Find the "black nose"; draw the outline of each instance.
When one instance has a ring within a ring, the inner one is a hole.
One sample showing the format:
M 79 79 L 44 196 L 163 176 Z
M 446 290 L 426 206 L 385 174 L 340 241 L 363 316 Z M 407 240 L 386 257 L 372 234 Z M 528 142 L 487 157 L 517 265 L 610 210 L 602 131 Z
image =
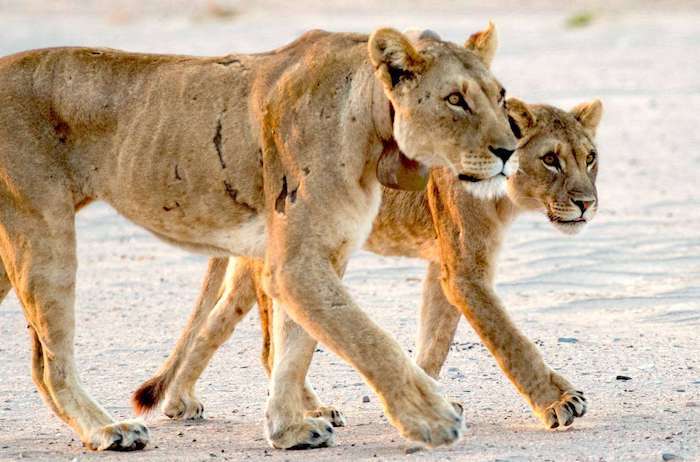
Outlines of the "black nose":
M 580 209 L 582 214 L 588 209 L 595 203 L 595 200 L 573 200 L 572 198 L 572 202 Z
M 489 146 L 489 151 L 502 160 L 504 164 L 505 164 L 512 155 L 515 151 L 503 148 L 495 148 L 491 146 Z

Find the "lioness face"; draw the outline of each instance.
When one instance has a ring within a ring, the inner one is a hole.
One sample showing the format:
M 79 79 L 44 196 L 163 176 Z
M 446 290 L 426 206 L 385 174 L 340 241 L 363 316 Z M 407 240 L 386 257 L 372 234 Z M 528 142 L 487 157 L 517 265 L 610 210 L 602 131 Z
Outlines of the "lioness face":
M 526 209 L 539 209 L 545 213 L 553 225 L 561 231 L 570 234 L 578 233 L 595 215 L 598 207 L 596 180 L 598 168 L 598 155 L 594 140 L 595 130 L 602 115 L 602 104 L 598 101 L 581 104 L 568 112 L 549 106 L 534 105 L 530 106 L 515 99 L 509 99 L 507 104 L 514 130 L 520 137 L 517 152 L 519 156 L 519 170 L 508 180 L 508 196 L 519 206 Z
M 499 196 L 505 192 L 506 179 L 517 171 L 517 156 L 513 155 L 516 141 L 508 122 L 505 106 L 505 88 L 491 75 L 488 68 L 496 48 L 494 28 L 492 24 L 486 31 L 473 35 L 464 46 L 442 41 L 434 33 L 426 33 L 412 40 L 396 31 L 384 29 L 375 32 L 370 39 L 370 55 L 394 110 L 394 137 L 401 151 L 408 157 L 430 166 L 446 166 L 458 176 L 465 188 L 478 197 L 486 198 Z

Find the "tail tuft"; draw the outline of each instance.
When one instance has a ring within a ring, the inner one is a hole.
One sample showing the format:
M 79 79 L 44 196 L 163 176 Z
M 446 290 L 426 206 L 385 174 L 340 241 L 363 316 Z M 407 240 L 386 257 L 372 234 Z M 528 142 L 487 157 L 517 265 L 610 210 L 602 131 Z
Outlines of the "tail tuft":
M 148 413 L 154 409 L 159 403 L 163 397 L 167 385 L 164 377 L 160 376 L 155 376 L 142 384 L 134 393 L 132 397 L 132 405 L 136 413 L 140 415 Z

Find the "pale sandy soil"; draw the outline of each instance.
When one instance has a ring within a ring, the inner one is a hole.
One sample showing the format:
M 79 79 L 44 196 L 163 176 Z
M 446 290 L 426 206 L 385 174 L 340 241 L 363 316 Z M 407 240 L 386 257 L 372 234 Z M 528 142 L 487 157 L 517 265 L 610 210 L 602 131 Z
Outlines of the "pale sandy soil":
M 23 316 L 13 295 L 0 306 L 0 460 L 358 460 L 375 459 L 507 461 L 660 461 L 665 452 L 687 461 L 700 461 L 700 167 L 700 11 L 692 2 L 641 2 L 594 2 L 595 21 L 581 30 L 564 27 L 570 14 L 587 8 L 562 2 L 509 2 L 505 4 L 449 2 L 431 12 L 427 2 L 414 2 L 396 14 L 388 3 L 354 2 L 323 7 L 321 2 L 266 3 L 230 2 L 238 14 L 226 19 L 207 14 L 206 2 L 134 2 L 59 1 L 46 10 L 45 1 L 0 1 L 0 55 L 35 47 L 70 44 L 101 45 L 137 50 L 205 54 L 264 50 L 283 44 L 310 27 L 366 32 L 379 25 L 431 27 L 450 39 L 461 41 L 492 17 L 501 31 L 501 49 L 493 69 L 513 94 L 533 102 L 547 102 L 565 106 L 598 96 L 607 109 L 599 134 L 601 212 L 583 235 L 571 238 L 560 235 L 539 215 L 524 216 L 514 225 L 502 254 L 498 289 L 517 322 L 538 343 L 549 362 L 585 391 L 593 404 L 589 414 L 566 431 L 543 431 L 466 324 L 461 327 L 442 378 L 446 394 L 464 404 L 469 428 L 464 439 L 453 448 L 404 455 L 405 444 L 383 416 L 375 398 L 363 404 L 363 396 L 372 394 L 353 370 L 325 350 L 318 353 L 310 374 L 322 398 L 347 412 L 350 427 L 340 430 L 336 448 L 299 452 L 272 451 L 261 438 L 267 380 L 258 364 L 259 336 L 256 314 L 245 320 L 203 376 L 198 391 L 205 403 L 207 420 L 194 424 L 171 422 L 157 414 L 147 419 L 153 443 L 143 452 L 127 454 L 87 454 L 73 435 L 42 403 L 30 379 L 28 344 Z M 77 353 L 84 383 L 96 398 L 119 418 L 130 417 L 129 394 L 156 369 L 171 347 L 197 293 L 206 260 L 169 247 L 119 217 L 105 205 L 95 205 L 79 216 L 78 334 Z M 413 347 L 423 265 L 418 260 L 385 258 L 358 252 L 345 279 L 358 301 L 410 351 Z M 575 337 L 578 343 L 559 343 L 558 337 Z M 631 376 L 631 382 L 615 381 L 617 375 Z

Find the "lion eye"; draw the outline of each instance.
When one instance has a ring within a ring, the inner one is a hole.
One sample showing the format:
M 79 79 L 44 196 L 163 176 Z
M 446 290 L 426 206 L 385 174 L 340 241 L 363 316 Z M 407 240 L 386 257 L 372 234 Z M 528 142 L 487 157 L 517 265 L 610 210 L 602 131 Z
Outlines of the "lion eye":
M 502 88 L 499 95 L 499 102 L 505 109 L 506 105 L 506 101 L 505 96 L 506 96 L 506 92 L 505 88 Z
M 464 97 L 459 93 L 455 92 L 447 96 L 446 100 L 450 105 L 459 107 L 463 109 L 468 112 L 472 112 L 470 108 L 464 99 Z
M 559 169 L 560 166 L 558 158 L 556 154 L 552 152 L 546 154 L 541 158 L 543 162 L 545 165 Z
M 587 166 L 588 165 L 592 165 L 595 161 L 597 156 L 595 151 L 591 151 L 588 155 L 586 159 Z

